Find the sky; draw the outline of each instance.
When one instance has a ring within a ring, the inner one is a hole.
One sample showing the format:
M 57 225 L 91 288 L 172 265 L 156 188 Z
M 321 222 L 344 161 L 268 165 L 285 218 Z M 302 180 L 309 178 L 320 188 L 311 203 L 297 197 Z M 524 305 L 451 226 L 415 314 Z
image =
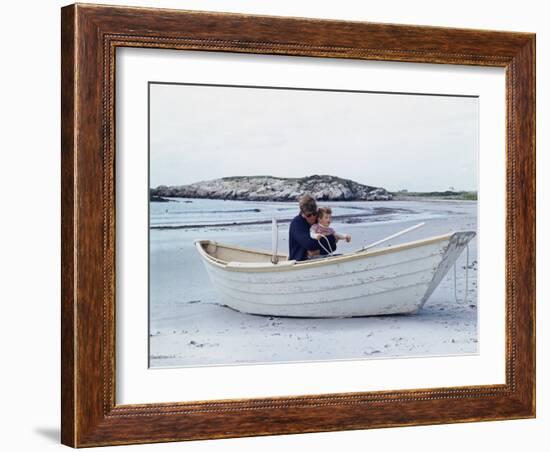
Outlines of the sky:
M 328 174 L 395 191 L 404 189 L 411 191 L 468 190 L 477 190 L 478 114 L 478 99 L 474 97 L 432 96 L 418 94 L 368 93 L 169 84 L 150 84 L 150 186 L 167 185 L 181 185 L 228 176 L 270 175 L 280 177 L 301 177 L 317 174 Z

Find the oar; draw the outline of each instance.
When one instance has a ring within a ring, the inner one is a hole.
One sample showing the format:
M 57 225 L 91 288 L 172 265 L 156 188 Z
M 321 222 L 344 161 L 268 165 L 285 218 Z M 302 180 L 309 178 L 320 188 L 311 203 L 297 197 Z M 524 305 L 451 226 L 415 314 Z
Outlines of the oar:
M 397 237 L 416 229 L 424 225 L 425 223 L 423 222 L 418 224 L 391 235 L 387 237 L 370 244 L 365 246 L 360 250 L 362 251 L 371 248 L 389 240 Z
M 279 259 L 277 251 L 278 251 L 278 227 L 277 220 L 274 216 L 272 219 L 272 257 L 271 261 L 273 264 L 277 264 Z

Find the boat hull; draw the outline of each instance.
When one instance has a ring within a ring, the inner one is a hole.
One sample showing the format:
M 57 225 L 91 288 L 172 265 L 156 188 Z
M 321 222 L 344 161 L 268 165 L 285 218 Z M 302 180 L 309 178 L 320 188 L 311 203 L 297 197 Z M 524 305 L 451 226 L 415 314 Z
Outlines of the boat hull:
M 245 313 L 275 316 L 302 317 L 345 317 L 416 313 L 424 304 L 475 234 L 469 231 L 455 233 L 374 251 L 363 251 L 353 254 L 303 262 L 286 261 L 284 255 L 278 264 L 271 264 L 269 253 L 235 247 L 210 241 L 196 241 L 196 247 L 201 255 L 211 281 L 217 290 L 223 304 Z

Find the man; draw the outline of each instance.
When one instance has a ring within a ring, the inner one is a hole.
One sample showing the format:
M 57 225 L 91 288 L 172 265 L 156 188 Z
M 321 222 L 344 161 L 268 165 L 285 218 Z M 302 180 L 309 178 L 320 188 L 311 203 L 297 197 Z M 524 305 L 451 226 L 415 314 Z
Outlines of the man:
M 317 220 L 317 207 L 315 199 L 311 196 L 307 194 L 300 198 L 299 203 L 300 212 L 292 221 L 289 228 L 289 260 L 302 261 L 308 259 L 308 251 L 315 251 L 319 250 L 322 255 L 328 254 L 320 245 L 318 241 L 311 238 L 310 233 L 310 228 Z M 333 251 L 337 248 L 334 240 L 331 246 Z

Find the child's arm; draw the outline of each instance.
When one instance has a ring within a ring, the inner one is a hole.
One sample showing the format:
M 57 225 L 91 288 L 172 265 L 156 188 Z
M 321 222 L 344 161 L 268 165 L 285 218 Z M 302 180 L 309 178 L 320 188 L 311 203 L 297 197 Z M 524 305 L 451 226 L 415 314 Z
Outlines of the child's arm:
M 318 234 L 316 228 L 315 224 L 311 226 L 310 231 L 310 237 L 315 240 L 319 240 L 321 238 L 321 234 Z
M 349 243 L 351 240 L 351 235 L 347 234 L 342 234 L 335 232 L 334 234 L 336 239 L 339 240 L 345 240 Z

